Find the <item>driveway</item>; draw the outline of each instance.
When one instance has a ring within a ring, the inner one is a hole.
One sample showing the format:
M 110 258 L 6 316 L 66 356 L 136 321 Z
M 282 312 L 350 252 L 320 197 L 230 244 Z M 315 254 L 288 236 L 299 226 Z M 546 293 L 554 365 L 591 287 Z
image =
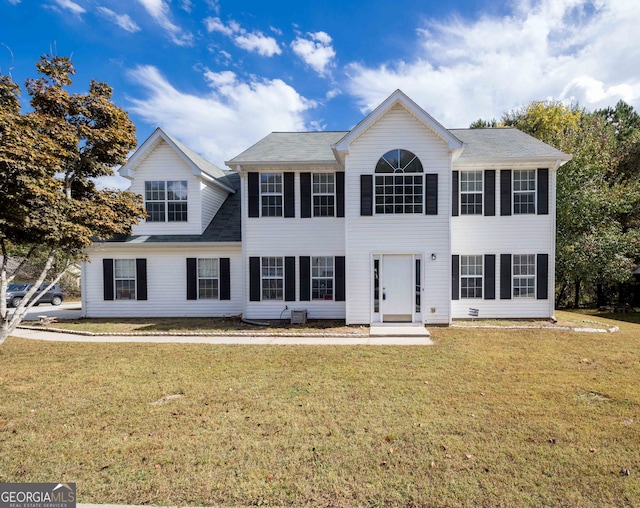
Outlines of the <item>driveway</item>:
M 24 321 L 38 321 L 40 316 L 54 317 L 58 319 L 77 319 L 81 317 L 81 313 L 82 311 L 80 302 L 65 302 L 58 306 L 54 306 L 50 304 L 41 304 L 36 307 L 32 307 L 27 313 Z M 10 308 L 9 313 L 10 318 L 13 315 L 14 309 Z

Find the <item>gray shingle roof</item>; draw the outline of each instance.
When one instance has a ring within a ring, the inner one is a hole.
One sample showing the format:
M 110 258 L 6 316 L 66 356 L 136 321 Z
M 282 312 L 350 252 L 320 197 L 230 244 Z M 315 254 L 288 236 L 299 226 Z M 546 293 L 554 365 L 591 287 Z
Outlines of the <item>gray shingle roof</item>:
M 464 143 L 464 150 L 458 160 L 485 159 L 504 159 L 536 157 L 552 158 L 564 160 L 568 160 L 571 156 L 554 148 L 531 136 L 513 128 L 496 128 L 492 129 L 449 129 L 452 133 Z
M 140 244 L 175 243 L 228 242 L 241 242 L 240 181 L 239 174 L 227 174 L 219 179 L 225 185 L 237 191 L 229 195 L 205 230 L 202 235 L 146 235 L 118 236 L 106 241 L 112 243 Z
M 330 131 L 328 132 L 273 132 L 243 152 L 225 163 L 231 167 L 237 164 L 243 164 L 255 162 L 266 163 L 289 163 L 336 162 L 331 146 L 342 138 L 348 132 L 344 131 Z
M 170 139 L 201 171 L 215 178 L 222 177 L 228 172 L 210 162 L 170 135 L 163 131 L 166 137 Z

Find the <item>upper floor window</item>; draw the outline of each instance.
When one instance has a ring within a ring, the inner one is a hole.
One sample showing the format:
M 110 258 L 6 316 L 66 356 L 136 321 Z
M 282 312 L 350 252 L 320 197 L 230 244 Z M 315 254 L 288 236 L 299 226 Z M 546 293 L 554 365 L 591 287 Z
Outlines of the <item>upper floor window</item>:
M 526 255 L 513 255 L 513 298 L 531 298 L 535 297 L 536 267 L 536 256 L 531 253 Z
M 460 213 L 463 215 L 481 215 L 483 212 L 482 208 L 483 194 L 483 171 L 462 171 L 460 174 Z
M 460 296 L 463 298 L 482 298 L 483 268 L 483 256 L 479 255 L 464 255 L 460 257 L 460 272 L 461 292 Z
M 145 206 L 148 217 L 147 222 L 186 222 L 188 219 L 188 199 L 187 181 L 145 181 Z
M 283 177 L 281 173 L 260 173 L 260 180 L 261 208 L 261 216 L 266 217 L 272 216 L 279 217 L 283 216 Z
M 313 217 L 333 217 L 335 214 L 335 173 L 314 173 L 312 176 Z
M 536 214 L 536 170 L 513 170 L 513 198 L 514 214 Z
M 395 149 L 386 153 L 379 159 L 375 169 L 375 213 L 380 214 L 409 213 L 423 213 L 424 185 L 423 178 L 423 168 L 421 162 L 412 152 L 402 149 Z

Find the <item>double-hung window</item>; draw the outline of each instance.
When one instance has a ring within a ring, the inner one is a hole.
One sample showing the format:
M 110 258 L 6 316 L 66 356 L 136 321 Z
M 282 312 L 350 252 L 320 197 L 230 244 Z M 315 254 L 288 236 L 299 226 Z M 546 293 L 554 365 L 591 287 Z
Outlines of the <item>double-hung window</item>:
M 312 257 L 311 266 L 312 292 L 312 300 L 333 300 L 334 296 L 334 257 Z
M 116 300 L 136 300 L 136 263 L 135 259 L 114 259 L 114 269 L 115 297 Z
M 218 259 L 210 259 L 206 258 L 197 260 L 198 295 L 198 299 L 219 299 L 219 264 Z
M 261 264 L 262 300 L 284 300 L 284 274 L 283 257 L 261 257 Z
M 536 170 L 513 170 L 513 198 L 514 214 L 536 214 Z
M 188 219 L 188 198 L 187 181 L 145 181 L 145 206 L 148 217 L 146 222 L 186 222 Z
M 260 173 L 260 180 L 261 206 L 261 215 L 264 217 L 283 217 L 283 177 L 282 173 Z
M 463 215 L 481 215 L 483 210 L 482 208 L 483 192 L 483 171 L 462 171 L 460 174 L 460 213 Z
M 335 214 L 335 173 L 314 173 L 312 177 L 313 217 L 333 217 Z
M 532 254 L 524 255 L 513 255 L 513 298 L 535 298 L 536 266 L 536 256 Z
M 464 255 L 460 257 L 460 268 L 461 298 L 482 298 L 483 272 L 483 256 L 479 255 Z

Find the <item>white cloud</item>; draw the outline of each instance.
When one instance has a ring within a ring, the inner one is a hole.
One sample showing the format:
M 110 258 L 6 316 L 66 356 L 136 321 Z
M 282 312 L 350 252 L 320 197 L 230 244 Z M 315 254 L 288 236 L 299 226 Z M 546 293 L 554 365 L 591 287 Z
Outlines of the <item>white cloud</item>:
M 14 5 L 18 5 L 21 1 L 22 0 L 8 0 L 10 4 Z
M 106 18 L 112 21 L 125 30 L 129 32 L 134 33 L 140 31 L 140 27 L 132 20 L 128 14 L 123 14 L 121 15 L 105 7 L 100 6 L 102 7 L 98 7 L 98 11 Z
M 56 3 L 62 8 L 68 10 L 74 14 L 79 15 L 84 13 L 87 11 L 83 7 L 76 3 L 71 0 L 56 0 Z
M 141 117 L 148 123 L 159 126 L 220 167 L 224 167 L 223 162 L 235 156 L 273 130 L 301 131 L 307 128 L 304 118 L 305 113 L 317 104 L 300 95 L 296 90 L 279 79 L 265 80 L 254 78 L 244 81 L 231 71 L 217 72 L 204 70 L 204 77 L 211 89 L 209 94 L 198 96 L 178 91 L 154 66 L 140 66 L 129 74 L 146 92 L 146 98 L 131 99 L 132 106 L 127 108 Z
M 291 47 L 295 54 L 299 56 L 304 62 L 315 70 L 319 75 L 326 75 L 328 69 L 332 64 L 336 53 L 332 46 L 332 38 L 324 32 L 321 31 L 307 34 L 310 38 L 304 38 L 299 36 L 291 43 Z
M 168 4 L 163 0 L 138 0 L 147 12 L 163 29 L 167 31 L 170 38 L 176 45 L 183 46 L 189 46 L 193 44 L 193 34 L 184 31 L 170 20 L 170 12 Z
M 255 52 L 263 56 L 269 57 L 281 54 L 282 50 L 274 38 L 266 35 L 259 31 L 254 31 L 250 33 L 236 22 L 232 20 L 226 25 L 217 17 L 207 17 L 204 21 L 208 33 L 217 32 L 231 38 L 236 46 L 250 52 Z
M 551 99 L 578 102 L 589 109 L 604 107 L 623 99 L 638 109 L 640 105 L 640 78 L 636 71 L 640 62 L 640 44 L 627 34 L 635 33 L 640 22 L 640 11 L 635 0 L 517 0 L 513 13 L 503 17 L 484 16 L 472 21 L 455 18 L 444 22 L 431 21 L 417 32 L 419 51 L 413 59 L 370 67 L 357 63 L 348 65 L 348 90 L 358 101 L 364 112 L 373 108 L 399 87 L 447 127 L 464 127 L 477 118 L 499 117 L 504 111 L 524 105 L 533 100 Z

